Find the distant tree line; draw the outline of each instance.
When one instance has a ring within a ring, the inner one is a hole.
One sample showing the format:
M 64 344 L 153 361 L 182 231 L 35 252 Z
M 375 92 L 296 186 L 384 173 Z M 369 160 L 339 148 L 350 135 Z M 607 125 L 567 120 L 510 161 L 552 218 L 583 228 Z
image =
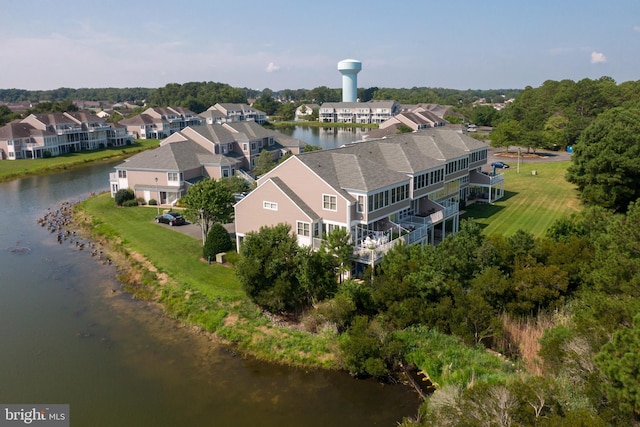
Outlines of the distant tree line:
M 70 100 L 105 101 L 113 103 L 120 102 L 132 102 L 145 100 L 149 105 L 156 106 L 180 105 L 189 108 L 195 112 L 200 112 L 218 102 L 237 103 L 245 103 L 250 99 L 271 98 L 280 102 L 290 102 L 294 104 L 311 103 L 340 102 L 342 98 L 342 89 L 322 86 L 311 89 L 287 89 L 276 91 L 267 88 L 260 90 L 245 88 L 235 88 L 223 83 L 209 82 L 190 82 L 182 84 L 171 83 L 159 88 L 61 88 L 49 90 L 0 89 L 0 102 L 16 103 L 21 101 L 40 102 L 46 101 L 55 102 Z M 482 97 L 489 102 L 497 102 L 516 97 L 521 90 L 516 89 L 494 90 L 462 90 L 438 88 L 414 87 L 410 89 L 372 88 L 358 88 L 358 97 L 361 102 L 392 99 L 402 103 L 436 103 L 457 106 L 469 105 Z
M 554 81 L 546 81 L 538 88 L 526 87 L 515 100 L 504 109 L 491 136 L 492 146 L 507 147 L 511 145 L 519 145 L 533 149 L 557 147 L 563 149 L 577 143 L 581 133 L 602 113 L 617 106 L 626 109 L 639 106 L 640 101 L 640 81 L 631 81 L 618 84 L 611 78 L 605 76 L 596 80 L 586 79 L 575 82 L 570 80 Z

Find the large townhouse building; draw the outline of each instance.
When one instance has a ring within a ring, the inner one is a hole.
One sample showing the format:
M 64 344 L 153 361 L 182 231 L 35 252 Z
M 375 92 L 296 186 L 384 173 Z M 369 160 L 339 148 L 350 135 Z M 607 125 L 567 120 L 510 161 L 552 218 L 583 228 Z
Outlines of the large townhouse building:
M 115 167 L 115 172 L 110 174 L 110 189 L 113 197 L 119 189 L 128 188 L 133 190 L 136 197 L 141 197 L 147 202 L 152 198 L 162 205 L 173 205 L 185 194 L 191 184 L 203 179 L 229 177 L 251 171 L 255 165 L 255 160 L 263 150 L 267 150 L 275 161 L 288 153 L 298 154 L 304 143 L 278 132 L 266 129 L 251 120 L 241 122 L 205 124 L 188 127 L 173 134 L 159 143 L 160 147 L 134 155 Z
M 496 200 L 504 195 L 503 175 L 492 175 L 482 172 L 482 166 L 487 164 L 488 145 L 460 133 L 442 128 L 433 128 L 422 131 L 351 144 L 334 149 L 299 154 L 291 157 L 258 179 L 258 187 L 235 205 L 235 228 L 238 250 L 247 233 L 258 231 L 260 227 L 288 223 L 300 244 L 317 248 L 325 234 L 338 227 L 350 232 L 355 265 L 361 267 L 377 263 L 388 250 L 399 242 L 410 244 L 434 244 L 444 238 L 446 233 L 455 233 L 459 227 L 460 203 L 478 197 L 487 201 Z
M 245 121 L 252 121 L 262 125 L 267 121 L 267 114 L 246 104 L 236 103 L 217 103 L 199 115 L 202 118 L 209 124 L 218 123 L 227 123 Z
M 379 124 L 392 117 L 398 114 L 401 110 L 400 104 L 395 101 L 370 101 L 368 102 L 349 102 L 327 103 L 322 104 L 319 109 L 319 121 L 327 123 L 346 123 L 369 124 Z
M 119 123 L 125 126 L 129 135 L 136 139 L 160 139 L 165 138 L 189 126 L 201 124 L 203 121 L 197 114 L 183 107 L 168 107 L 164 108 L 158 107 L 151 107 L 140 114 L 130 118 L 121 120 Z
M 32 114 L 22 120 L 9 123 L 0 129 L 0 159 L 9 159 L 42 158 L 48 155 L 55 156 L 65 153 L 96 149 L 111 146 L 125 145 L 133 142 L 133 138 L 127 135 L 122 126 L 112 124 L 92 113 L 84 111 L 73 112 L 38 114 Z

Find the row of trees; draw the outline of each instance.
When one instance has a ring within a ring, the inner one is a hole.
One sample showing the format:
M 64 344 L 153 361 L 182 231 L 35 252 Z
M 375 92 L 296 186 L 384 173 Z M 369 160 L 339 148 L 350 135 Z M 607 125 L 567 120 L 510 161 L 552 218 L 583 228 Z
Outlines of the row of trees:
M 491 135 L 492 146 L 505 147 L 516 145 L 534 148 L 550 148 L 555 146 L 561 149 L 578 143 L 581 133 L 602 113 L 615 107 L 627 109 L 638 106 L 640 91 L 640 81 L 636 82 L 631 81 L 618 84 L 610 77 L 603 77 L 596 80 L 586 79 L 575 82 L 570 80 L 554 81 L 546 81 L 539 88 L 526 87 L 515 100 L 502 110 L 500 118 L 495 121 L 496 128 Z
M 136 87 L 138 88 L 81 88 L 77 89 L 69 88 L 61 88 L 49 90 L 0 89 L 0 101 L 10 103 L 14 103 L 26 101 L 33 102 L 58 102 L 67 100 L 106 101 L 111 103 L 124 102 L 126 101 L 131 102 L 149 99 L 150 95 L 157 89 Z

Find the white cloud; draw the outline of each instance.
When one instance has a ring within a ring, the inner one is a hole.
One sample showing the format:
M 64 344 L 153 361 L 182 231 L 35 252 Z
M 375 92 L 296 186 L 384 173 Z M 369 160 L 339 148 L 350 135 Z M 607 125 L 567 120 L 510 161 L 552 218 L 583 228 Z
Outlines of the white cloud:
M 591 63 L 594 64 L 600 63 L 604 63 L 608 62 L 606 57 L 603 53 L 595 51 L 591 53 Z
M 270 61 L 265 70 L 266 72 L 270 73 L 278 71 L 280 68 L 281 67 L 277 65 Z

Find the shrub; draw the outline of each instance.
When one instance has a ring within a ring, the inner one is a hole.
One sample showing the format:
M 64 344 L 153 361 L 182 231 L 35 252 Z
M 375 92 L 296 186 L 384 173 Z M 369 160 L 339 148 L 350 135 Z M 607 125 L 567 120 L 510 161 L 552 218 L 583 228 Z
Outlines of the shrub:
M 215 223 L 209 232 L 203 247 L 203 256 L 206 260 L 208 258 L 215 259 L 216 254 L 228 251 L 233 247 L 233 243 L 227 231 L 221 223 Z
M 128 188 L 127 188 L 125 189 L 121 189 L 117 191 L 114 197 L 116 205 L 119 206 L 123 206 L 124 202 L 135 199 L 134 191 Z
M 157 206 L 158 203 L 157 202 L 155 199 L 149 199 L 148 204 L 148 205 L 153 206 Z
M 146 203 L 146 202 L 143 197 L 138 197 L 136 200 L 139 206 L 140 205 L 145 205 Z
M 52 157 L 52 153 L 48 150 L 45 150 L 43 153 L 43 158 L 50 158 Z
M 131 200 L 127 200 L 121 205 L 124 207 L 134 207 L 138 206 L 138 201 L 134 199 L 129 199 Z

